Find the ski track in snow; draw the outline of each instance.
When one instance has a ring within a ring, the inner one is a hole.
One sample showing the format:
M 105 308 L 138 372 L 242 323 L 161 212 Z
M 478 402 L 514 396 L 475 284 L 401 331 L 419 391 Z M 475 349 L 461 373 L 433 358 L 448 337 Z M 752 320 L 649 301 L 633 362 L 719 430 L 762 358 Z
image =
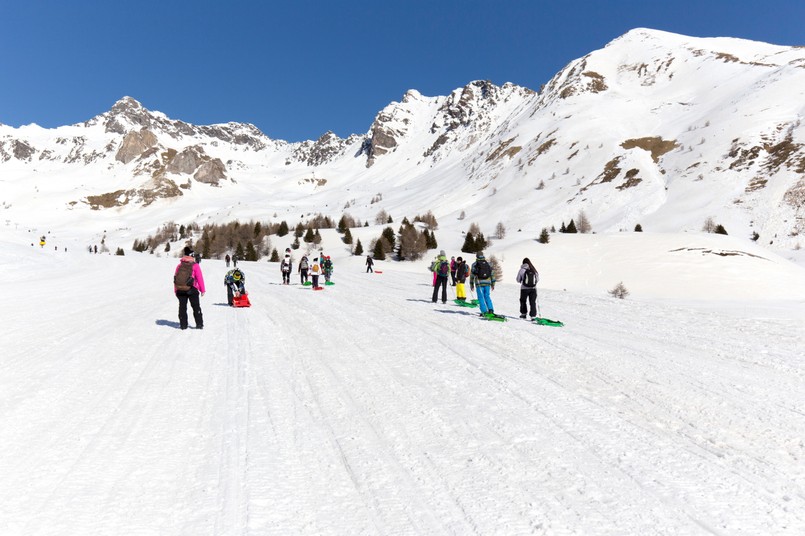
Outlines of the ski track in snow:
M 202 300 L 206 329 L 180 331 L 169 278 L 176 260 L 139 257 L 90 256 L 23 266 L 37 284 L 22 286 L 10 277 L 11 263 L 3 265 L 2 292 L 8 302 L 2 313 L 0 398 L 3 455 L 0 459 L 0 535 L 191 534 L 195 535 L 302 534 L 601 534 L 805 534 L 805 367 L 801 358 L 805 331 L 801 318 L 765 318 L 541 290 L 542 315 L 566 321 L 564 328 L 534 326 L 518 319 L 517 286 L 502 284 L 492 293 L 496 311 L 516 317 L 503 324 L 475 319 L 477 310 L 430 302 L 429 275 L 383 269 L 384 274 L 363 274 L 358 264 L 336 266 L 335 285 L 317 293 L 296 284 L 282 287 L 276 264 L 243 263 L 253 307 L 238 310 L 225 306 L 222 261 L 202 262 L 208 293 Z

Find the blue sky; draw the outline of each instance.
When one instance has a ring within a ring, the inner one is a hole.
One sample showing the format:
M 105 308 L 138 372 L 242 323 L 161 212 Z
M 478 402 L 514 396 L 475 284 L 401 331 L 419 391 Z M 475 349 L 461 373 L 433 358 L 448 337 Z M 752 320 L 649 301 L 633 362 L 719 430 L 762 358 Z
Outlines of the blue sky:
M 48 128 L 81 122 L 108 110 L 120 97 L 129 96 L 173 118 L 201 125 L 232 121 L 253 123 L 269 137 L 291 141 L 315 139 L 330 129 L 340 136 L 367 132 L 377 112 L 412 88 L 426 95 L 445 95 L 475 79 L 488 79 L 497 84 L 511 82 L 537 90 L 568 62 L 599 48 L 634 27 L 646 27 L 700 37 L 730 36 L 786 45 L 805 45 L 805 0 L 753 2 L 741 0 L 658 1 L 650 0 L 550 1 L 402 0 L 286 0 L 109 1 L 0 0 L 0 123 L 14 126 L 35 123 Z

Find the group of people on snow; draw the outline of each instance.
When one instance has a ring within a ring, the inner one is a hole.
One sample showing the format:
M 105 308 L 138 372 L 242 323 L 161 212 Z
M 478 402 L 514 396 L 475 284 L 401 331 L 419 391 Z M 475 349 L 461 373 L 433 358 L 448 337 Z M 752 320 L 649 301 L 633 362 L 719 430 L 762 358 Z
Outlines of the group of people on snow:
M 319 288 L 319 277 L 323 275 L 326 282 L 330 282 L 334 270 L 334 266 L 330 256 L 327 256 L 322 253 L 311 261 L 307 255 L 303 255 L 298 264 L 297 271 L 300 277 L 300 283 L 304 285 L 311 283 L 314 288 Z M 280 269 L 284 285 L 290 284 L 290 277 L 293 270 L 293 261 L 291 257 L 291 250 L 288 248 L 283 259 L 280 263 Z
M 447 302 L 447 285 L 455 286 L 456 302 L 467 303 L 466 284 L 469 279 L 470 291 L 476 293 L 481 316 L 496 316 L 491 294 L 495 287 L 496 280 L 493 268 L 482 252 L 478 252 L 472 265 L 462 257 L 453 257 L 449 260 L 442 249 L 430 268 L 433 273 L 432 303 L 437 303 L 440 297 L 443 304 Z M 174 272 L 174 292 L 179 302 L 179 323 L 182 330 L 188 329 L 188 302 L 192 309 L 196 329 L 203 329 L 203 317 L 200 301 L 206 290 L 200 264 L 200 256 L 194 253 L 190 247 L 185 247 L 181 259 Z M 520 284 L 520 319 L 529 316 L 532 320 L 537 317 L 536 288 L 539 278 L 537 270 L 528 258 L 524 258 L 515 280 Z M 328 283 L 333 273 L 333 261 L 322 252 L 310 262 L 308 255 L 303 255 L 298 264 L 297 271 L 300 277 L 300 283 L 304 285 L 310 282 L 314 288 L 319 289 L 319 278 L 322 274 Z M 227 269 L 231 259 L 236 267 L 225 275 L 224 284 L 227 289 L 227 303 L 232 306 L 234 299 L 246 294 L 245 275 L 237 266 L 237 256 L 225 257 Z M 284 285 L 289 285 L 293 266 L 290 247 L 279 265 Z M 366 273 L 373 272 L 374 261 L 371 256 L 366 256 Z
M 471 292 L 476 292 L 481 316 L 490 315 L 495 315 L 491 294 L 495 287 L 496 280 L 493 268 L 482 252 L 477 252 L 475 261 L 469 267 L 466 259 L 453 257 L 448 261 L 445 253 L 442 249 L 430 267 L 433 274 L 433 290 L 431 301 L 437 303 L 441 291 L 441 302 L 446 304 L 448 279 L 452 279 L 452 286 L 456 286 L 456 301 L 461 302 L 466 302 L 466 292 L 465 285 L 468 278 Z M 536 286 L 539 280 L 539 273 L 528 258 L 524 258 L 515 280 L 520 284 L 520 318 L 526 319 L 527 314 L 533 321 L 537 316 L 536 298 L 537 294 Z

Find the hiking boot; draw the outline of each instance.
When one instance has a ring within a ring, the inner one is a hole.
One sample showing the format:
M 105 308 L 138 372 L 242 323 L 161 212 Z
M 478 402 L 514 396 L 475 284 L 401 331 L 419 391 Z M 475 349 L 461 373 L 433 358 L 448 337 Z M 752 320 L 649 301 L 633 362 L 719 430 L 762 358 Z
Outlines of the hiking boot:
M 526 317 L 526 315 L 525 314 L 521 314 L 520 317 L 521 319 L 525 319 Z

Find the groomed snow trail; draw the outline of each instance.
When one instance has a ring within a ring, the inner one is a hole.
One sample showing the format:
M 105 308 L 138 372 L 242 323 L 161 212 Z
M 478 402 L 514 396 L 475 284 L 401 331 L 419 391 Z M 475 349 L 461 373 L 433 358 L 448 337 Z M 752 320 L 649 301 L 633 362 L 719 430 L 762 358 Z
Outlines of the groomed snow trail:
M 208 293 L 202 300 L 206 329 L 180 331 L 169 279 L 177 260 L 138 256 L 48 256 L 39 263 L 22 260 L 32 286 L 13 281 L 11 263 L 3 265 L 0 358 L 0 535 L 128 534 L 192 535 L 386 534 L 578 534 L 805 534 L 805 364 L 802 355 L 805 327 L 797 316 L 774 319 L 543 291 L 539 299 L 545 316 L 566 321 L 566 328 L 539 327 L 513 317 L 505 324 L 479 321 L 474 310 L 430 302 L 429 275 L 385 270 L 383 274 L 364 274 L 359 262 L 336 265 L 335 285 L 317 293 L 296 284 L 282 287 L 275 263 L 242 263 L 253 307 L 239 310 L 225 306 L 223 262 L 203 261 Z M 518 288 L 504 283 L 492 294 L 497 312 L 517 317 Z

